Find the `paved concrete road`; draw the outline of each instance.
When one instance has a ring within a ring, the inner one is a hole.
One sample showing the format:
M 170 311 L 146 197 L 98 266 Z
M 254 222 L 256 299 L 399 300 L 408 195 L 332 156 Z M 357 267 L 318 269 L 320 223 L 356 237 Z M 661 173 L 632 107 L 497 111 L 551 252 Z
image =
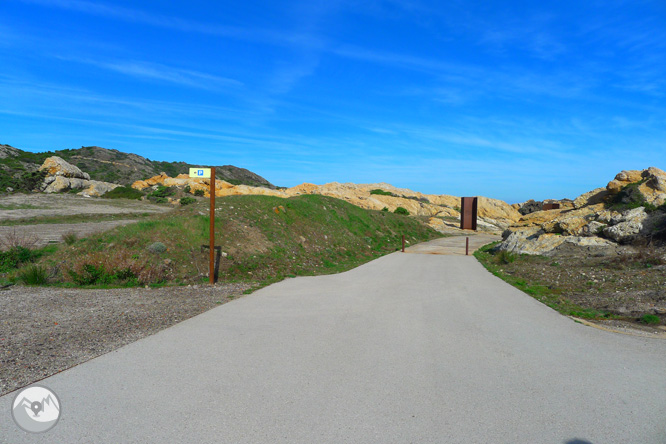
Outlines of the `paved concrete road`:
M 405 253 L 430 254 L 457 255 L 466 255 L 467 250 L 466 243 L 466 238 L 469 238 L 469 246 L 468 250 L 470 255 L 479 248 L 492 242 L 501 240 L 501 236 L 490 234 L 472 234 L 466 235 L 459 235 L 435 239 L 430 241 L 417 244 L 406 248 Z
M 615 334 L 577 324 L 542 305 L 487 273 L 472 257 L 395 253 L 341 275 L 288 280 L 195 317 L 178 325 L 41 382 L 59 395 L 63 406 L 61 423 L 45 435 L 28 435 L 13 425 L 9 409 L 14 393 L 0 399 L 0 442 L 11 443 L 450 443 L 666 444 L 666 341 Z

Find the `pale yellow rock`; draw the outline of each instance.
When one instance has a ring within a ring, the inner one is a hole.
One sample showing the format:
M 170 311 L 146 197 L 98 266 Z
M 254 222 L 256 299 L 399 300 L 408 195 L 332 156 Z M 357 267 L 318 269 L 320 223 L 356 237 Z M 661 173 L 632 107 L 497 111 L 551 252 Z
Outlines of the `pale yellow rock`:
M 623 170 L 615 176 L 615 179 L 608 183 L 606 188 L 610 194 L 617 194 L 622 188 L 628 184 L 638 182 L 642 180 L 642 171 L 636 170 Z
M 503 201 L 482 196 L 478 198 L 478 216 L 480 217 L 499 220 L 501 219 L 516 222 L 520 219 L 522 215 L 510 205 Z
M 397 187 L 385 183 L 369 184 L 340 183 L 334 182 L 321 185 L 306 183 L 283 190 L 274 190 L 266 188 L 243 185 L 234 186 L 224 181 L 216 181 L 216 196 L 242 195 L 249 194 L 288 197 L 306 194 L 318 194 L 338 198 L 365 209 L 378 210 L 385 208 L 392 212 L 399 207 L 407 209 L 411 215 L 430 217 L 459 217 L 460 197 L 445 195 L 428 195 Z M 487 229 L 494 229 L 493 226 L 504 228 L 520 218 L 520 214 L 511 206 L 502 201 L 481 197 L 479 201 L 479 225 Z M 162 174 L 143 181 L 136 181 L 131 187 L 138 189 L 142 189 L 159 184 L 182 187 L 189 185 L 192 194 L 199 190 L 203 190 L 204 196 L 208 196 L 209 188 L 208 179 L 192 179 L 182 174 L 174 179 Z M 387 195 L 371 194 L 373 189 L 381 189 L 394 194 L 394 196 Z
M 89 197 L 100 197 L 107 192 L 113 190 L 121 185 L 105 182 L 100 181 L 90 180 L 86 185 L 86 187 L 78 194 L 83 195 Z
M 563 213 L 567 211 L 566 209 L 552 209 L 554 210 L 538 211 L 522 216 L 517 223 L 517 225 L 524 226 L 539 226 L 545 223 L 551 222 Z
M 609 195 L 609 191 L 605 188 L 598 188 L 591 191 L 585 193 L 576 198 L 573 203 L 573 208 L 581 208 L 588 205 L 594 205 L 599 203 L 603 201 Z
M 642 180 L 646 181 L 645 183 L 639 186 L 639 190 L 646 200 L 648 202 L 654 205 L 658 206 L 666 203 L 666 172 L 656 167 L 650 167 L 642 172 Z
M 58 156 L 52 156 L 47 158 L 39 169 L 41 171 L 46 171 L 47 176 L 61 176 L 69 178 L 75 178 L 87 180 L 90 180 L 90 176 L 86 173 L 82 172 L 78 167 L 70 164 Z

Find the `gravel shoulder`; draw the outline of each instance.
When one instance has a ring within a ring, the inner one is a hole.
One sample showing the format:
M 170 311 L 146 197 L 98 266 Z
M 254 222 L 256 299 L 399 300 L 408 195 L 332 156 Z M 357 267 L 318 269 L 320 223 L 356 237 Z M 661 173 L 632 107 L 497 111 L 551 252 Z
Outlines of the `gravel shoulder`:
M 16 286 L 0 291 L 0 396 L 140 339 L 241 296 L 252 284 L 243 283 L 160 288 L 78 289 Z

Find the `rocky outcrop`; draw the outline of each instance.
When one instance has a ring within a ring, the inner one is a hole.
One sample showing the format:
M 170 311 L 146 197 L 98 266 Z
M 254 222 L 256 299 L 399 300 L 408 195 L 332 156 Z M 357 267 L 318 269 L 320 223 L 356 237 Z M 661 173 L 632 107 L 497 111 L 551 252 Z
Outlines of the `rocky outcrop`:
M 591 191 L 585 193 L 577 197 L 573 202 L 573 207 L 577 209 L 586 206 L 591 205 L 595 205 L 603 202 L 609 194 L 606 188 L 598 188 Z
M 454 229 L 460 225 L 454 221 L 459 220 L 461 199 L 457 196 L 422 194 L 408 189 L 398 188 L 386 183 L 360 184 L 334 182 L 321 185 L 306 183 L 288 189 L 275 189 L 232 184 L 222 180 L 215 180 L 215 196 L 223 196 L 248 194 L 277 196 L 285 198 L 305 194 L 319 194 L 337 198 L 366 209 L 395 211 L 399 206 L 407 209 L 411 215 L 429 217 L 430 225 L 438 229 Z M 482 230 L 499 231 L 520 220 L 520 213 L 503 201 L 481 197 L 478 206 L 478 225 Z M 173 178 L 163 173 L 148 179 L 134 182 L 133 187 L 140 190 L 160 185 L 184 188 L 189 185 L 190 193 L 194 194 L 198 190 L 202 190 L 205 196 L 209 195 L 210 183 L 208 179 L 191 178 L 184 174 Z M 374 192 L 382 189 L 382 193 Z
M 4 145 L 0 144 L 0 159 L 2 159 L 10 157 L 15 157 L 19 155 L 21 151 L 9 145 Z
M 610 194 L 616 194 L 620 192 L 623 187 L 631 183 L 638 182 L 642 180 L 642 171 L 636 170 L 623 170 L 615 176 L 614 180 L 611 181 L 607 184 L 606 189 Z
M 42 191 L 48 193 L 66 192 L 72 190 L 81 190 L 78 194 L 88 197 L 98 197 L 120 185 L 112 183 L 90 180 L 90 176 L 75 166 L 70 164 L 57 156 L 53 156 L 46 159 L 42 166 L 40 167 L 40 171 L 45 171 L 47 174 L 41 187 Z
M 653 210 L 666 202 L 666 173 L 658 168 L 651 167 L 645 170 L 628 170 L 620 172 L 604 188 L 598 188 L 583 194 L 574 200 L 570 208 L 562 207 L 556 210 L 525 212 L 519 221 L 508 228 L 504 233 L 504 240 L 499 248 L 516 253 L 552 255 L 578 246 L 596 252 L 617 250 L 622 245 L 650 241 L 654 236 L 661 237 L 666 230 L 666 209 Z M 538 203 L 529 201 L 518 206 L 519 211 L 524 205 L 529 210 Z
M 90 176 L 86 173 L 82 172 L 78 167 L 70 164 L 58 156 L 54 156 L 47 158 L 39 169 L 41 171 L 46 171 L 47 177 L 59 177 L 90 180 Z
M 617 245 L 609 240 L 603 239 L 596 237 L 566 236 L 552 233 L 547 233 L 537 228 L 525 228 L 517 230 L 504 232 L 506 236 L 504 240 L 499 246 L 499 250 L 506 251 L 516 254 L 521 254 L 551 256 L 557 254 L 558 250 L 571 245 L 583 247 L 597 255 L 608 254 L 616 250 Z

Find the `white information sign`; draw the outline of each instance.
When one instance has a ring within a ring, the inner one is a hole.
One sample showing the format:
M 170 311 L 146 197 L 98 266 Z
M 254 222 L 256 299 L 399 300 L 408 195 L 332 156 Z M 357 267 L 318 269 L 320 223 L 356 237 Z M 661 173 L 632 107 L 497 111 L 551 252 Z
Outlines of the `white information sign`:
M 189 171 L 189 177 L 194 178 L 211 178 L 211 169 L 209 168 L 190 168 Z

